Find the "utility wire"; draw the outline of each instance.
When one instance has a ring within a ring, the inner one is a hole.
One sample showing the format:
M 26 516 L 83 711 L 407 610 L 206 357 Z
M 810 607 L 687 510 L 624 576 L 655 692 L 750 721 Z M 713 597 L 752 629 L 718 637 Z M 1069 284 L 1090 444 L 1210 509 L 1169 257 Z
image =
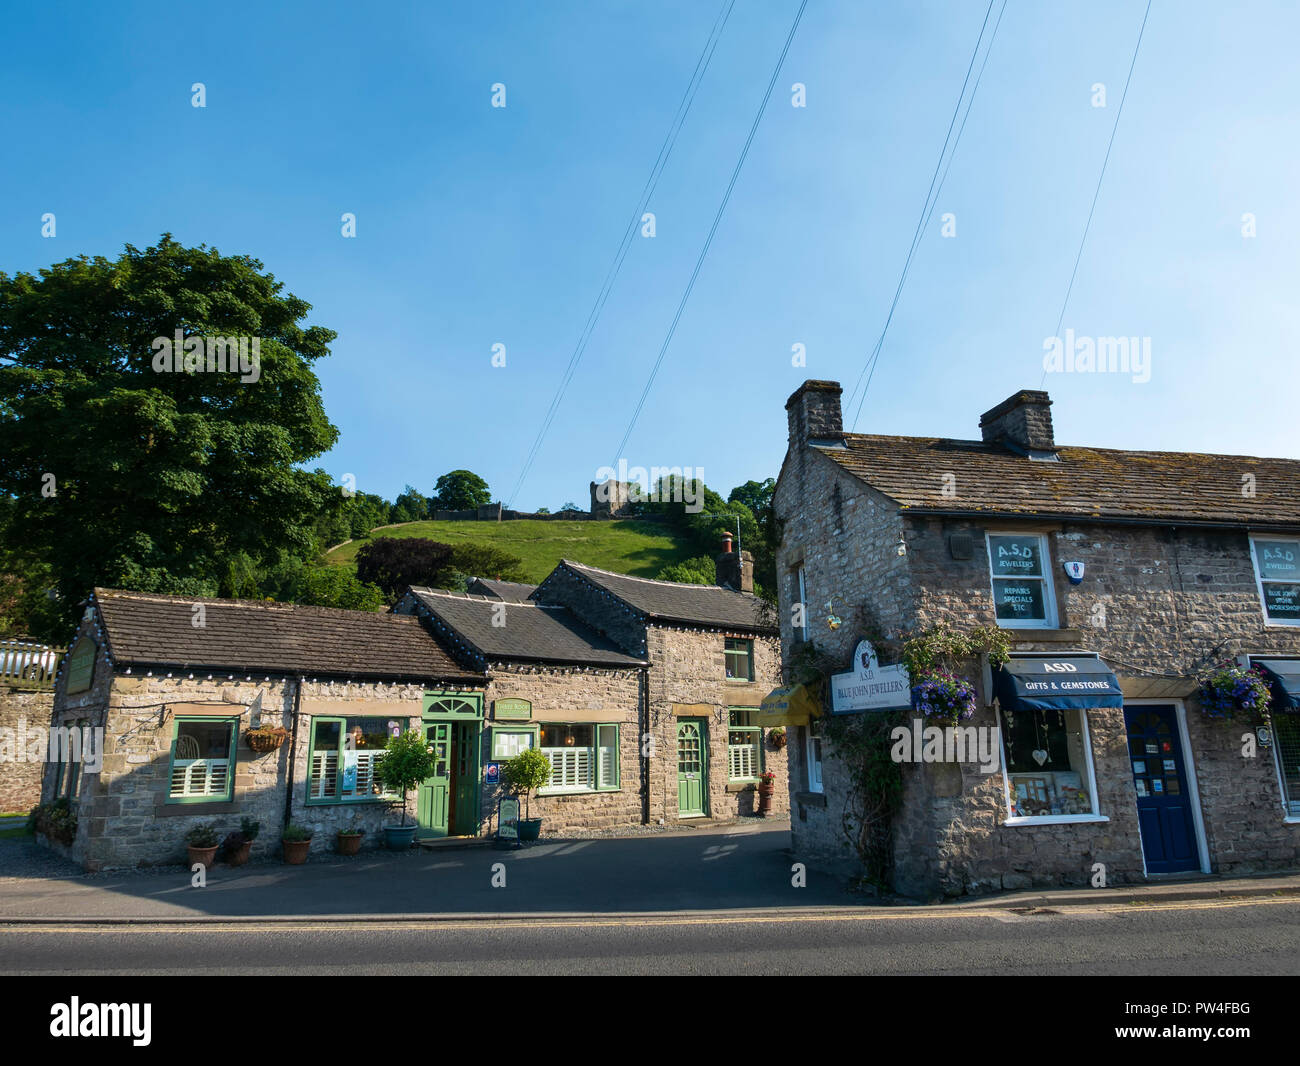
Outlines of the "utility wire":
M 949 125 L 921 212 L 888 313 L 880 334 L 855 384 L 846 407 L 852 407 L 854 398 L 862 389 L 852 425 L 856 427 L 877 362 L 909 272 L 912 259 L 935 207 L 948 171 L 943 161 L 947 155 L 949 168 L 965 124 L 964 117 L 954 141 L 953 131 L 981 47 L 995 0 L 990 0 Z M 974 84 L 965 113 L 967 118 L 1006 6 L 1004 0 L 988 44 L 984 61 Z M 948 152 L 952 140 L 952 153 Z
M 775 66 L 739 157 L 701 251 L 647 381 L 614 457 L 615 467 L 630 437 L 651 390 L 713 240 L 770 98 L 772 91 L 809 0 L 802 0 Z
M 1133 73 L 1151 6 L 1151 0 L 1148 0 L 1127 76 L 1120 103 L 1113 126 L 1080 244 L 1074 263 L 1070 279 L 1053 336 L 1060 337 L 1061 327 L 1075 280 L 1103 182 Z M 1046 380 L 1047 370 L 1045 366 L 1040 381 L 1040 389 Z
M 660 150 L 638 200 L 600 290 L 584 325 L 559 385 L 524 462 L 507 504 L 512 505 L 530 472 L 579 364 L 633 241 L 644 212 L 652 197 L 734 6 L 736 0 L 724 0 Z

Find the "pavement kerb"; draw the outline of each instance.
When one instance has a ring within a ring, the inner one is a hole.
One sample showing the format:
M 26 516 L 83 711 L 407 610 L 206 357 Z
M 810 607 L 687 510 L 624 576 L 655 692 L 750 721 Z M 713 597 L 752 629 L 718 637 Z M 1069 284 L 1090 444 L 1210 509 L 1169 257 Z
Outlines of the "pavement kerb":
M 425 913 L 381 914 L 370 913 L 280 914 L 238 916 L 199 914 L 156 916 L 0 916 L 0 928 L 22 926 L 236 926 L 254 924 L 293 926 L 336 924 L 403 926 L 416 924 L 585 922 L 589 923 L 754 920 L 778 921 L 862 917 L 941 917 L 973 912 L 1006 911 L 1048 911 L 1068 907 L 1090 908 L 1214 900 L 1224 901 L 1275 896 L 1300 901 L 1300 876 L 1156 885 L 1134 885 L 1086 891 L 1028 892 L 976 898 L 941 904 L 894 902 L 884 904 L 852 903 L 838 906 L 707 909 L 661 911 L 593 912 L 589 911 Z

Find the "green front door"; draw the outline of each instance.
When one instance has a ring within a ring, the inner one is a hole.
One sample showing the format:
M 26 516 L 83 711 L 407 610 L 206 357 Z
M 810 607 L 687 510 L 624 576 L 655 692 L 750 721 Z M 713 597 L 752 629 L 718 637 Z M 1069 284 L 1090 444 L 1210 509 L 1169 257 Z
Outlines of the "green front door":
M 425 724 L 425 734 L 428 744 L 434 748 L 436 763 L 434 774 L 419 787 L 417 795 L 417 836 L 422 839 L 448 836 L 452 777 L 451 744 L 453 724 L 449 722 L 433 722 Z
M 678 812 L 680 817 L 702 816 L 706 813 L 705 802 L 707 791 L 707 751 L 705 723 L 703 719 L 690 718 L 679 720 L 677 735 L 678 780 L 679 796 Z

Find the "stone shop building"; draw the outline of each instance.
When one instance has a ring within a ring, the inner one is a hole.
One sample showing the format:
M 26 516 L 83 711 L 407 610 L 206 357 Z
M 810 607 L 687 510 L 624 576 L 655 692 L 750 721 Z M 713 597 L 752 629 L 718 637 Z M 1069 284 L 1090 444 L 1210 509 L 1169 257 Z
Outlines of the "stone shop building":
M 100 745 L 102 763 L 93 766 L 74 748 L 45 774 L 42 800 L 68 799 L 77 816 L 76 838 L 60 848 L 90 869 L 180 862 L 187 829 L 210 823 L 224 836 L 249 816 L 262 826 L 252 854 L 274 854 L 286 823 L 313 829 L 312 851 L 332 851 L 338 829 L 363 828 L 367 847 L 381 843 L 380 827 L 396 818 L 373 773 L 390 735 L 420 729 L 440 756 L 437 769 L 409 798 L 420 838 L 478 837 L 494 832 L 502 762 L 526 747 L 540 747 L 552 764 L 552 778 L 531 801 L 546 834 L 695 819 L 728 820 L 754 811 L 760 774 L 775 776 L 774 814 L 787 811 L 784 754 L 774 733 L 756 723 L 761 696 L 779 677 L 779 642 L 761 603 L 748 589 L 682 585 L 628 578 L 565 561 L 536 589 L 479 581 L 482 596 L 409 589 L 392 613 L 359 612 L 250 601 L 202 600 L 96 589 L 56 683 L 52 723 Z M 275 726 L 285 731 L 281 745 L 268 751 L 250 748 L 249 730 Z M 741 585 L 741 554 L 720 560 Z
M 893 835 L 893 885 L 904 894 L 929 897 L 1045 885 L 1094 883 L 1100 870 L 1111 883 L 1199 873 L 1238 874 L 1300 867 L 1300 582 L 1300 462 L 1285 459 L 1108 450 L 1056 444 L 1046 392 L 1021 391 L 982 415 L 980 440 L 844 433 L 838 383 L 809 380 L 788 400 L 789 445 L 773 500 L 785 534 L 778 553 L 783 644 L 789 652 L 806 640 L 846 665 L 862 634 L 849 624 L 860 606 L 891 639 L 934 627 L 1000 626 L 1010 636 L 1013 660 L 1002 670 L 973 664 L 966 675 L 977 691 L 978 710 L 963 726 L 985 727 L 996 740 L 996 769 L 965 761 L 908 762 L 903 766 L 904 794 Z M 861 873 L 840 825 L 849 797 L 848 774 L 812 716 L 791 741 L 791 829 L 796 856 L 828 869 Z M 1272 718 L 1267 728 L 1208 717 L 1196 700 L 1198 674 L 1224 662 L 1262 666 L 1272 686 Z M 794 604 L 806 604 L 805 626 L 791 624 Z

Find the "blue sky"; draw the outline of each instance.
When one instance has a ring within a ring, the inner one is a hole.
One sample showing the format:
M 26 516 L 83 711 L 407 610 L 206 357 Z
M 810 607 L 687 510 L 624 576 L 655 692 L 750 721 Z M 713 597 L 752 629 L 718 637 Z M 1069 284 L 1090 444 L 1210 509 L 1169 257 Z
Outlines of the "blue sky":
M 42 3 L 8 11 L 0 54 L 0 122 L 7 164 L 0 171 L 0 270 L 32 270 L 80 253 L 113 256 L 162 234 L 258 258 L 340 336 L 318 371 L 340 442 L 319 464 L 391 499 L 408 481 L 427 493 L 439 473 L 466 466 L 509 495 L 722 2 L 521 2 L 223 5 Z M 1049 375 L 1059 443 L 1297 456 L 1297 265 L 1300 68 L 1292 55 L 1300 18 L 1292 4 L 1155 2 L 1064 326 L 1079 335 L 1151 337 L 1151 381 L 1111 373 Z M 811 0 L 709 255 L 625 456 L 632 465 L 699 466 L 717 490 L 777 473 L 785 447 L 785 398 L 806 377 L 839 379 L 849 391 L 880 331 L 987 4 L 983 1 L 874 4 Z M 1142 0 L 1010 1 L 945 186 L 918 249 L 857 429 L 865 432 L 977 437 L 979 414 L 1018 388 L 1038 386 L 1145 6 Z M 517 507 L 586 505 L 586 484 L 614 453 L 688 279 L 792 19 L 798 0 L 739 0 L 651 204 L 658 232 L 635 242 Z M 340 236 L 341 213 L 356 213 L 357 238 Z M 57 237 L 41 238 L 43 213 L 57 214 Z M 207 107 L 190 106 L 193 82 L 206 84 Z M 806 108 L 791 107 L 792 83 L 806 84 Z M 956 215 L 956 237 L 942 237 L 939 214 Z M 495 82 L 506 84 L 506 108 L 490 107 Z M 790 365 L 794 343 L 806 346 L 807 368 Z M 506 345 L 506 367 L 490 365 L 494 343 Z M 1108 107 L 1091 104 L 1095 82 L 1105 83 Z M 1255 215 L 1258 236 L 1242 237 L 1243 214 Z

